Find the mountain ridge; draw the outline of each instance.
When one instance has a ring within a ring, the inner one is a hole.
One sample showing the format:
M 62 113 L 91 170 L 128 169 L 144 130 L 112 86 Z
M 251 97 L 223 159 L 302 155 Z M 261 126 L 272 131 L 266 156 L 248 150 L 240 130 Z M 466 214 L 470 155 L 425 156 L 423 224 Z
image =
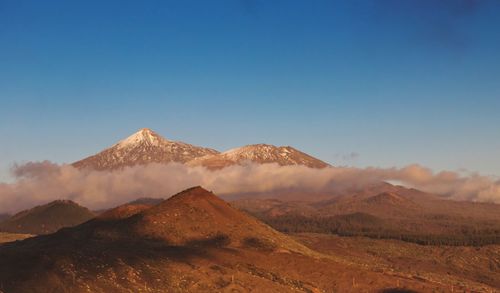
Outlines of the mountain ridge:
M 231 149 L 222 153 L 214 149 L 197 146 L 178 141 L 172 141 L 164 138 L 148 128 L 144 128 L 96 154 L 70 164 L 79 169 L 108 170 L 114 170 L 136 165 L 145 165 L 151 163 L 180 163 L 191 167 L 202 166 L 212 170 L 224 168 L 233 165 L 241 165 L 247 162 L 251 162 L 259 164 L 275 163 L 281 166 L 299 165 L 311 168 L 324 168 L 331 165 L 290 146 L 277 146 L 266 144 L 259 144 L 247 145 Z
M 120 169 L 128 166 L 141 165 L 145 165 L 151 163 L 169 163 L 173 162 L 180 163 L 186 163 L 194 158 L 218 153 L 216 150 L 197 146 L 182 142 L 168 140 L 159 135 L 155 132 L 147 128 L 144 128 L 104 150 L 96 154 L 73 163 L 72 166 L 81 169 L 110 170 Z
M 276 163 L 281 166 L 300 165 L 312 168 L 324 168 L 330 166 L 330 165 L 322 161 L 296 149 L 290 146 L 277 146 L 266 144 L 254 144 L 252 145 L 247 145 L 229 150 L 221 153 L 193 159 L 193 160 L 187 163 L 193 166 L 203 166 L 209 169 L 218 169 L 233 165 L 240 165 L 246 162 L 251 162 L 261 164 L 272 163 Z

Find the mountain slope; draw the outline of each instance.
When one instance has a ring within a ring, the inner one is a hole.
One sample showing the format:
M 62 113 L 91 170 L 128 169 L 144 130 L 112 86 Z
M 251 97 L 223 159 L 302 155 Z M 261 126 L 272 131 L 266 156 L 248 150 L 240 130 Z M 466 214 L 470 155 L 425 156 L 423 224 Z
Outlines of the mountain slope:
M 329 166 L 328 164 L 320 160 L 289 146 L 276 146 L 264 144 L 255 144 L 233 149 L 222 153 L 202 157 L 192 160 L 189 164 L 194 166 L 199 165 L 212 169 L 218 169 L 237 164 L 242 164 L 246 162 L 250 162 L 262 164 L 269 163 L 276 163 L 282 166 L 297 165 L 306 166 L 312 168 L 323 168 Z
M 78 226 L 61 230 L 54 234 L 32 238 L 19 242 L 0 245 L 0 283 L 3 291 L 11 293 L 24 292 L 237 292 L 322 292 L 327 291 L 356 292 L 387 288 L 397 283 L 405 286 L 430 290 L 439 286 L 398 276 L 371 271 L 365 268 L 335 261 L 335 256 L 324 256 L 313 251 L 255 219 L 235 209 L 212 193 L 197 186 L 180 193 L 154 207 L 132 211 L 119 209 Z M 370 281 L 352 287 L 353 278 Z
M 195 158 L 219 153 L 215 150 L 196 146 L 181 142 L 171 141 L 166 139 L 149 129 L 142 129 L 137 132 L 107 149 L 97 154 L 76 162 L 71 165 L 81 169 L 109 170 L 118 169 L 128 166 L 139 165 L 144 165 L 150 163 L 168 163 L 172 162 L 185 163 Z
M 304 247 L 296 246 L 294 242 L 288 243 L 288 238 L 277 232 L 253 218 L 233 208 L 226 202 L 200 187 L 194 187 L 175 195 L 159 204 L 142 211 L 120 223 L 114 223 L 112 227 L 114 237 L 121 237 L 128 238 L 131 234 L 135 237 L 159 240 L 177 246 L 190 244 L 193 239 L 203 239 L 215 237 L 221 237 L 228 240 L 232 246 L 243 246 L 254 235 L 258 235 L 263 242 L 274 243 L 284 249 L 301 251 Z M 99 227 L 100 231 L 106 234 L 107 227 Z M 124 205 L 124 207 L 131 206 L 141 206 L 139 205 Z M 120 215 L 113 218 L 126 218 Z M 105 216 L 108 212 L 100 216 Z
M 62 228 L 78 225 L 93 218 L 96 215 L 86 208 L 68 200 L 57 200 L 44 205 L 38 206 L 28 210 L 22 211 L 11 217 L 0 224 L 0 231 L 13 233 L 36 234 L 46 234 L 55 232 Z
M 315 201 L 296 201 L 260 199 L 239 199 L 233 202 L 234 206 L 246 211 L 267 223 L 277 230 L 287 232 L 310 232 L 333 233 L 341 235 L 360 235 L 377 238 L 394 238 L 424 244 L 455 245 L 471 245 L 476 246 L 500 243 L 500 205 L 491 203 L 483 203 L 463 202 L 444 199 L 437 196 L 416 190 L 388 184 L 379 184 L 349 193 L 341 193 L 329 200 Z
M 385 218 L 390 217 L 403 217 L 405 218 L 411 215 L 420 214 L 424 212 L 423 208 L 411 200 L 407 198 L 402 194 L 395 192 L 384 192 L 370 196 L 360 195 L 356 195 L 348 197 L 344 197 L 334 200 L 316 204 L 318 208 L 318 214 L 329 215 L 333 215 L 346 214 L 360 212 L 380 216 Z

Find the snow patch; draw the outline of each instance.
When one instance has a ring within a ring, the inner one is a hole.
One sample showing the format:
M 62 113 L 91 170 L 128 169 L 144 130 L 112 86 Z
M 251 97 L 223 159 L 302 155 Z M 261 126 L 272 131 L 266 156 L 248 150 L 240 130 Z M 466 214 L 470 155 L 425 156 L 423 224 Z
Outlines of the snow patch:
M 117 143 L 115 146 L 120 149 L 138 145 L 143 144 L 154 146 L 160 146 L 164 142 L 169 142 L 169 141 L 161 137 L 149 129 L 145 128 L 135 133 L 123 140 Z

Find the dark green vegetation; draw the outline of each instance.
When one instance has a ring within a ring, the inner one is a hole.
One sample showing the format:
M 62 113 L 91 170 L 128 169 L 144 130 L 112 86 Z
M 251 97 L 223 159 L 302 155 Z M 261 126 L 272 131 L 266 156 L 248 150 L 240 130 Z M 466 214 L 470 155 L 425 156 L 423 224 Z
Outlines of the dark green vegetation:
M 294 214 L 290 214 L 273 217 L 257 215 L 261 220 L 277 230 L 288 233 L 301 233 L 305 232 L 334 234 L 342 236 L 362 236 L 379 239 L 395 239 L 425 245 L 479 246 L 493 244 L 500 244 L 500 225 L 492 228 L 482 228 L 482 225 L 460 224 L 455 224 L 456 227 L 449 226 L 449 231 L 444 231 L 441 233 L 425 233 L 425 231 L 413 231 L 404 227 L 411 227 L 413 223 L 396 223 L 385 220 L 369 214 L 361 213 L 354 213 L 352 214 L 342 215 L 327 217 L 311 217 Z

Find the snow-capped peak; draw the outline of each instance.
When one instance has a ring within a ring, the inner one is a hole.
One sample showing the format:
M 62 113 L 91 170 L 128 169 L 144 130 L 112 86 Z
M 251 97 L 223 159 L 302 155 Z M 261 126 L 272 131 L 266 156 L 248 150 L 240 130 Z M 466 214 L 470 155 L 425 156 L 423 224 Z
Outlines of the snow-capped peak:
M 160 136 L 150 129 L 146 128 L 143 128 L 130 136 L 119 142 L 115 146 L 118 148 L 124 148 L 141 144 L 145 144 L 153 146 L 159 146 L 162 142 L 169 142 Z
M 277 146 L 265 144 L 254 144 L 232 149 L 222 153 L 198 158 L 195 159 L 188 164 L 193 165 L 201 165 L 209 168 L 216 169 L 235 164 L 243 164 L 249 161 L 260 164 L 271 163 L 276 163 L 283 166 L 290 165 L 301 165 L 314 168 L 321 168 L 329 166 L 328 164 L 289 146 Z
M 195 158 L 220 153 L 212 149 L 200 147 L 177 141 L 171 141 L 166 139 L 149 129 L 144 128 L 97 154 L 76 162 L 72 165 L 78 168 L 88 168 L 100 170 L 107 170 L 119 169 L 128 166 L 139 165 L 143 165 L 151 163 L 168 163 L 172 162 L 185 163 Z
M 255 157 L 271 157 L 278 153 L 282 154 L 286 154 L 291 152 L 290 148 L 281 146 L 281 147 L 265 144 L 254 144 L 232 149 L 227 151 L 221 154 L 229 158 L 236 159 L 240 158 L 251 159 Z
M 321 168 L 328 167 L 328 164 L 289 146 L 277 146 L 265 144 L 257 144 L 240 147 L 221 153 L 213 149 L 200 147 L 177 141 L 169 141 L 148 128 L 144 128 L 97 154 L 71 164 L 78 168 L 87 168 L 99 170 L 112 170 L 137 165 L 144 165 L 152 163 L 161 163 L 165 164 L 173 162 L 185 164 L 192 166 L 204 166 L 208 168 L 215 169 L 237 164 L 243 165 L 249 162 L 260 164 L 273 163 L 283 166 L 298 165 L 314 168 Z

